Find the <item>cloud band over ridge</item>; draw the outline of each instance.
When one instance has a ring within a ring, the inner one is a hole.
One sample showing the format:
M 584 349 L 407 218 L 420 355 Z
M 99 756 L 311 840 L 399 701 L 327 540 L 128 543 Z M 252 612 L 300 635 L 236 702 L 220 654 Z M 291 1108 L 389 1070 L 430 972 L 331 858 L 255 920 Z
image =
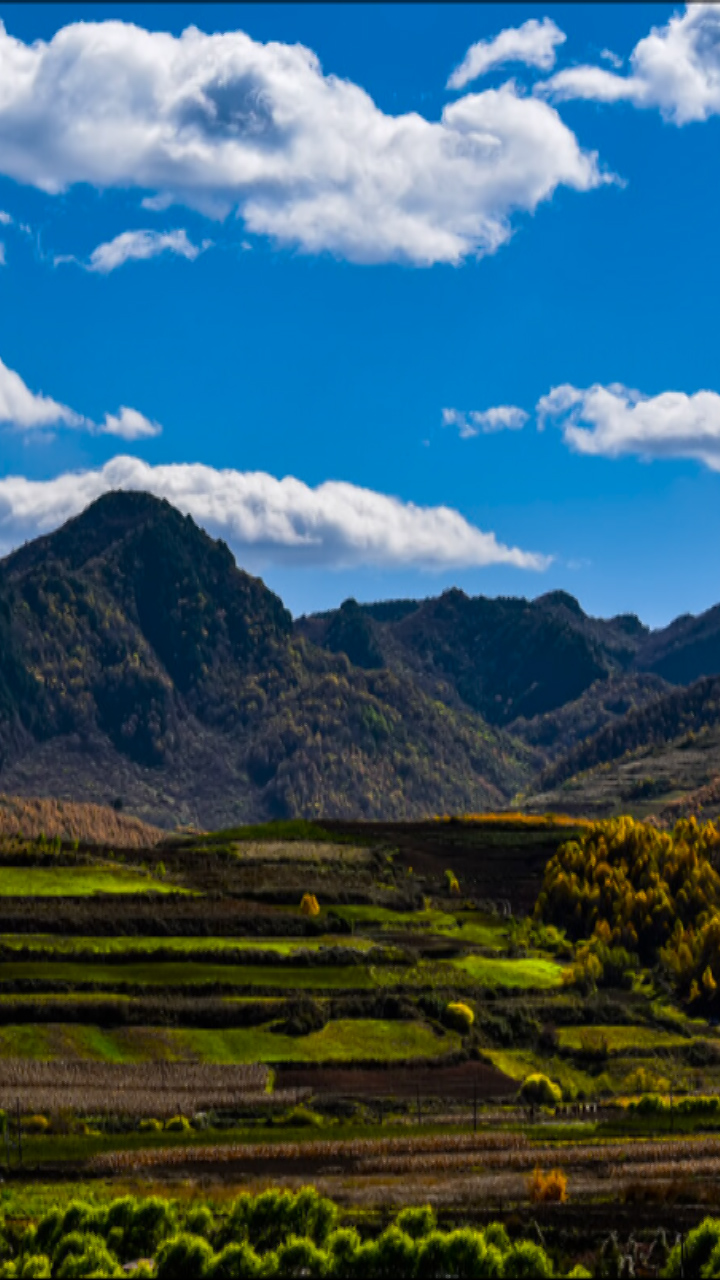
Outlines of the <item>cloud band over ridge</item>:
M 194 519 L 214 536 L 226 539 L 242 564 L 271 564 L 337 568 L 360 567 L 441 569 L 503 565 L 538 571 L 550 564 L 550 557 L 506 546 L 469 522 L 460 513 L 447 507 L 423 507 L 344 482 L 329 481 L 313 488 L 292 477 L 278 479 L 267 474 L 220 470 L 200 464 L 172 464 L 154 467 L 137 458 L 120 455 L 98 469 L 69 473 L 42 482 L 14 475 L 0 480 L 0 550 L 3 554 L 19 544 L 54 529 L 108 491 L 119 489 L 144 490 L 166 499 Z

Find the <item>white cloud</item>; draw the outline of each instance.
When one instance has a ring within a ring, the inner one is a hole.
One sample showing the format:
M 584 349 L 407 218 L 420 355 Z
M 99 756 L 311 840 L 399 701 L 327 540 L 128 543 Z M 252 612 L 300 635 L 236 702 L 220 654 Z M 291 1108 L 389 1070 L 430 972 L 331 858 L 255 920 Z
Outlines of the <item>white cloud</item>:
M 605 387 L 597 384 L 583 391 L 567 384 L 554 389 L 537 404 L 538 424 L 541 430 L 548 419 L 553 419 L 562 430 L 565 441 L 575 452 L 614 459 L 627 454 L 643 457 L 688 458 L 700 461 L 713 470 L 720 471 L 720 395 L 711 391 L 700 391 L 692 395 L 670 390 L 651 398 L 618 384 Z
M 521 429 L 528 419 L 528 414 L 518 406 L 502 405 L 483 411 L 461 411 L 449 408 L 443 409 L 442 414 L 443 426 L 456 426 L 462 439 L 467 439 L 481 434 L 487 434 L 506 429 L 514 430 Z
M 143 191 L 145 207 L 162 208 L 174 201 L 222 218 L 235 209 L 248 230 L 313 253 L 329 251 L 356 262 L 458 263 L 469 256 L 494 252 L 511 234 L 511 216 L 517 211 L 532 211 L 561 185 L 585 192 L 610 179 L 599 172 L 596 155 L 582 151 L 575 136 L 549 104 L 517 93 L 513 83 L 454 101 L 435 122 L 415 113 L 387 116 L 359 86 L 323 71 L 314 52 L 300 45 L 259 44 L 241 32 L 206 35 L 191 26 L 179 37 L 118 21 L 74 23 L 59 30 L 50 42 L 22 43 L 0 27 L 0 174 L 57 194 L 76 183 Z
M 119 437 L 128 441 L 150 438 L 159 435 L 162 429 L 158 423 L 152 422 L 143 415 L 134 409 L 122 405 L 118 415 L 106 414 L 103 422 L 96 429 L 99 434 L 107 434 Z
M 623 59 L 613 52 L 612 50 L 606 48 L 601 51 L 600 58 L 607 62 L 617 70 L 623 65 Z
M 0 241 L 0 265 L 6 265 L 5 247 L 4 243 Z
M 98 470 L 63 474 L 45 482 L 14 476 L 0 480 L 0 545 L 5 551 L 61 524 L 104 493 L 116 489 L 143 490 L 167 499 L 184 513 L 188 513 L 213 535 L 226 539 L 243 565 L 288 564 L 337 568 L 356 566 L 409 567 L 436 569 L 503 564 L 531 570 L 543 570 L 550 559 L 501 544 L 492 533 L 482 532 L 456 511 L 446 507 L 423 507 L 346 483 L 329 481 L 313 489 L 292 476 L 279 479 L 267 474 L 214 469 L 203 465 L 171 465 L 152 467 L 137 458 L 117 457 Z
M 664 27 L 653 27 L 649 35 L 638 42 L 630 57 L 632 72 L 625 77 L 594 66 L 579 66 L 562 70 L 542 84 L 536 86 L 536 91 L 560 101 L 578 98 L 609 102 L 625 100 L 639 107 L 660 109 L 663 117 L 679 126 L 694 121 L 703 121 L 720 112 L 720 7 L 714 3 L 704 4 L 690 4 L 682 14 L 674 14 Z
M 48 397 L 31 392 L 17 373 L 10 369 L 0 359 L 0 423 L 10 424 L 21 429 L 35 429 L 60 424 L 72 427 L 84 426 L 84 419 L 72 410 Z
M 11 216 L 7 212 L 0 210 L 0 225 L 10 225 L 13 220 Z
M 60 425 L 85 430 L 93 434 L 110 434 L 130 441 L 158 435 L 162 429 L 159 424 L 151 422 L 136 410 L 122 406 L 117 416 L 106 414 L 102 424 L 98 424 L 53 399 L 31 391 L 17 373 L 9 368 L 0 359 L 0 423 L 22 430 L 41 430 Z
M 517 28 L 506 28 L 491 40 L 481 41 L 471 46 L 462 62 L 452 73 L 447 84 L 448 89 L 461 89 L 493 68 L 511 63 L 522 63 L 548 72 L 556 63 L 556 47 L 565 42 L 567 37 L 550 18 L 545 18 L 541 21 L 530 19 Z
M 205 241 L 201 248 L 190 241 L 184 228 L 163 233 L 151 230 L 126 231 L 109 242 L 100 245 L 91 254 L 88 269 L 94 272 L 109 273 L 130 260 L 146 260 L 168 251 L 192 261 L 196 259 L 205 247 L 209 247 L 209 242 Z

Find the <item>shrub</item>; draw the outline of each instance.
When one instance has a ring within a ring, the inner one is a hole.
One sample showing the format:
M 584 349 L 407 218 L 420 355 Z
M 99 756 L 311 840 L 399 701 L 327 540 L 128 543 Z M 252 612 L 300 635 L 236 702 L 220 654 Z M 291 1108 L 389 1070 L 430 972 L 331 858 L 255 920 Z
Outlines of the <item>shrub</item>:
M 210 1275 L 214 1257 L 212 1248 L 203 1238 L 186 1233 L 178 1233 L 164 1243 L 157 1256 L 156 1273 L 158 1280 L 176 1280 L 194 1280 Z
M 309 1239 L 295 1236 L 291 1236 L 288 1240 L 281 1244 L 277 1251 L 277 1267 L 276 1274 L 280 1277 L 307 1277 L 311 1279 L 324 1277 L 328 1263 L 327 1254 Z
M 377 1275 L 398 1278 L 414 1275 L 418 1247 L 416 1242 L 396 1225 L 391 1225 L 382 1234 L 376 1242 L 375 1265 Z
M 412 1238 L 417 1240 L 427 1235 L 437 1227 L 434 1209 L 429 1205 L 424 1206 L 410 1207 L 404 1209 L 397 1215 L 396 1224 L 400 1230 Z
M 166 1121 L 164 1127 L 166 1132 L 188 1133 L 192 1132 L 192 1126 L 190 1121 L 184 1116 L 178 1115 Z
M 163 1125 L 160 1120 L 152 1118 L 145 1118 L 140 1121 L 139 1127 L 139 1131 L 143 1133 L 157 1133 L 162 1131 Z
M 444 1020 L 447 1025 L 463 1034 L 468 1034 L 475 1020 L 475 1016 L 473 1011 L 467 1004 L 459 1002 L 452 1002 L 447 1005 L 444 1016 Z
M 355 1228 L 341 1228 L 331 1233 L 326 1242 L 327 1253 L 330 1261 L 329 1272 L 344 1276 L 353 1275 L 356 1261 L 362 1246 L 359 1234 Z
M 503 1275 L 511 1280 L 551 1280 L 555 1273 L 554 1267 L 544 1250 L 538 1245 L 530 1241 L 522 1241 L 513 1245 L 505 1257 L 503 1264 Z
M 47 1132 L 50 1127 L 50 1122 L 47 1117 L 38 1114 L 23 1117 L 21 1121 L 21 1126 L 22 1130 L 31 1135 L 41 1135 Z
M 58 1280 L 81 1280 L 86 1277 L 119 1277 L 124 1275 L 123 1269 L 109 1251 L 104 1241 L 98 1236 L 86 1236 L 86 1249 L 81 1253 L 70 1253 L 58 1269 L 54 1264 L 52 1274 L 58 1277 Z
M 318 1113 L 302 1105 L 298 1105 L 290 1110 L 284 1118 L 282 1122 L 290 1127 L 311 1127 L 318 1128 L 324 1126 L 324 1118 Z
M 25 1256 L 11 1274 L 30 1280 L 49 1280 L 52 1274 L 50 1260 L 45 1254 L 32 1254 Z
M 520 1098 L 525 1104 L 554 1107 L 562 1102 L 562 1092 L 561 1087 L 539 1072 L 529 1076 L 523 1081 L 519 1093 Z
M 266 1270 L 263 1260 L 246 1242 L 227 1245 L 215 1258 L 208 1273 L 213 1280 L 251 1280 L 262 1275 Z
M 545 1173 L 536 1167 L 529 1180 L 529 1195 L 532 1203 L 558 1202 L 565 1203 L 567 1199 L 567 1177 L 561 1170 L 555 1169 Z
M 684 1242 L 684 1248 L 679 1241 L 670 1252 L 663 1275 L 671 1278 L 680 1277 L 684 1275 L 694 1276 L 705 1275 L 712 1276 L 717 1274 L 717 1270 L 707 1265 L 716 1253 L 720 1254 L 720 1219 L 707 1218 L 697 1227 L 688 1233 Z
M 454 895 L 459 895 L 460 891 L 460 888 L 458 880 L 454 873 L 450 869 L 446 869 L 445 874 L 445 878 L 448 892 Z
M 303 915 L 310 917 L 317 917 L 320 913 L 320 908 L 316 897 L 312 894 L 306 893 L 301 900 L 300 909 Z
M 487 1243 L 492 1245 L 498 1249 L 501 1254 L 505 1254 L 510 1248 L 510 1241 L 506 1229 L 504 1225 L 496 1222 L 488 1225 L 483 1232 Z
M 191 1208 L 186 1214 L 184 1228 L 189 1233 L 200 1236 L 207 1240 L 211 1240 L 215 1231 L 215 1221 L 213 1213 L 207 1204 L 201 1203 Z
M 126 1223 L 122 1247 L 123 1260 L 129 1261 L 142 1257 L 147 1257 L 155 1254 L 159 1246 L 176 1228 L 176 1213 L 173 1205 L 163 1197 L 153 1196 L 137 1202 L 130 1214 Z

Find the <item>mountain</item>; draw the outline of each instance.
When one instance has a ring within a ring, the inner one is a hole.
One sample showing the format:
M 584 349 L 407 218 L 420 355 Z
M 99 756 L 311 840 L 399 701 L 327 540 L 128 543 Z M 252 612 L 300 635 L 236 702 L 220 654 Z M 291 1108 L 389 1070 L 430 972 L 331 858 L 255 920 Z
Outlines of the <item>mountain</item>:
M 140 492 L 106 494 L 56 533 L 36 540 L 0 562 L 0 784 L 6 793 L 121 804 L 146 820 L 166 825 L 188 822 L 211 826 L 297 814 L 400 817 L 502 806 L 530 773 L 530 751 L 464 708 L 440 704 L 403 672 L 354 666 L 343 652 L 326 652 L 294 630 L 290 613 L 262 582 L 239 569 L 226 545 L 212 539 L 167 503 Z
M 300 619 L 296 628 L 316 644 L 331 652 L 343 652 L 357 665 L 408 673 L 428 692 L 452 705 L 478 712 L 492 724 L 507 725 L 521 717 L 527 719 L 552 711 L 580 697 L 595 682 L 629 670 L 636 664 L 641 647 L 650 632 L 635 617 L 625 616 L 604 621 L 588 617 L 573 597 L 558 590 L 531 602 L 523 599 L 471 597 L 454 588 L 439 597 L 423 601 L 400 601 L 378 606 L 347 601 L 336 611 Z
M 652 632 L 633 615 L 592 619 L 569 594 L 555 590 L 535 600 L 471 597 L 456 589 L 430 599 L 359 604 L 349 599 L 338 610 L 293 620 L 278 597 L 237 565 L 230 551 L 167 503 L 142 492 L 107 494 L 52 535 L 35 540 L 0 562 L 0 788 L 8 794 L 114 805 L 157 825 L 219 826 L 292 815 L 388 819 L 505 808 L 514 803 L 573 810 L 586 803 L 597 812 L 628 806 L 703 805 L 720 777 L 720 725 L 718 754 L 685 738 L 716 732 L 720 678 L 720 607 Z M 658 759 L 650 772 L 643 762 L 649 751 Z

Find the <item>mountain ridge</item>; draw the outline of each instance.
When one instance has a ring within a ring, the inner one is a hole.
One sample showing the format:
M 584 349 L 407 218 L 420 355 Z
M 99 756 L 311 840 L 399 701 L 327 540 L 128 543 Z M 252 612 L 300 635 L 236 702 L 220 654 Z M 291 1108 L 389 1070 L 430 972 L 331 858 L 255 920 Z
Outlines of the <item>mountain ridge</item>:
M 60 528 L 0 560 L 0 786 L 7 791 L 103 803 L 116 798 L 151 823 L 214 825 L 282 816 L 409 817 L 493 808 L 564 785 L 615 740 L 632 742 L 632 726 L 645 715 L 670 734 L 676 720 L 663 721 L 662 701 L 708 677 L 720 675 L 720 606 L 653 631 L 632 614 L 593 619 L 567 591 L 550 591 L 536 599 L 471 597 L 456 588 L 424 600 L 346 601 L 337 609 L 293 619 L 278 596 L 236 564 L 231 551 L 166 502 L 141 492 L 108 493 Z

